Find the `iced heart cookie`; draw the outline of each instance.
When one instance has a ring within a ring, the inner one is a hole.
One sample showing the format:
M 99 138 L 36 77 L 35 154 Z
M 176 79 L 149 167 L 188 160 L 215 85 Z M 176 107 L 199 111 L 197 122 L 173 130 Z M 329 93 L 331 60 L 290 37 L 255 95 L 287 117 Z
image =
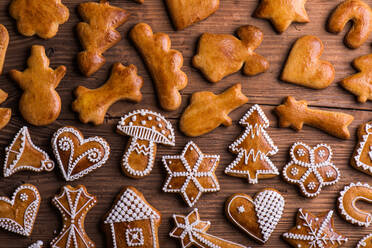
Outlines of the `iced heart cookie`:
M 49 157 L 47 153 L 38 147 L 34 145 L 32 141 L 27 127 L 23 126 L 16 135 L 12 142 L 9 146 L 5 148 L 6 155 L 4 165 L 4 177 L 8 177 L 19 171 L 27 170 L 36 172 L 47 171 L 52 171 L 54 168 L 54 163 Z
M 354 152 L 351 161 L 351 165 L 355 168 L 367 174 L 372 176 L 372 121 L 366 123 L 361 125 L 358 130 L 358 140 L 359 140 L 354 150 Z
M 130 37 L 145 62 L 154 82 L 160 104 L 163 109 L 170 111 L 178 109 L 181 103 L 182 99 L 181 95 L 179 91 L 185 88 L 188 80 L 186 74 L 180 69 L 183 65 L 183 57 L 180 52 L 171 48 L 171 41 L 168 35 L 164 33 L 154 33 L 149 25 L 144 23 L 138 23 L 130 32 Z
M 260 3 L 258 7 L 255 11 L 253 15 L 258 18 L 269 19 L 273 25 L 277 31 L 277 32 L 282 33 L 290 26 L 292 22 L 304 23 L 308 23 L 310 21 L 305 9 L 305 4 L 307 0 L 287 0 L 283 1 L 271 0 L 260 0 Z
M 198 44 L 198 52 L 193 58 L 193 64 L 196 68 L 200 69 L 208 80 L 215 83 L 219 81 L 226 76 L 240 70 L 244 66 L 243 71 L 245 75 L 252 76 L 264 72 L 268 69 L 269 65 L 268 61 L 262 56 L 254 52 L 254 51 L 261 43 L 263 39 L 263 32 L 257 27 L 250 25 L 246 25 L 241 27 L 237 30 L 237 34 L 240 40 L 231 35 L 204 33 L 201 37 Z
M 55 70 L 49 67 L 50 62 L 45 53 L 45 49 L 43 46 L 33 45 L 31 51 L 31 56 L 29 57 L 27 62 L 28 68 L 22 72 L 17 70 L 11 70 L 9 73 L 11 77 L 20 87 L 23 91 L 19 104 L 19 109 L 24 119 L 31 124 L 38 126 L 48 125 L 55 121 L 59 116 L 61 109 L 61 101 L 60 97 L 55 89 L 63 78 L 66 72 L 66 66 L 60 66 Z
M 170 146 L 175 146 L 175 137 L 173 128 L 170 122 L 166 120 L 163 116 L 158 113 L 145 109 L 141 109 L 129 113 L 123 117 L 121 119 L 117 126 L 117 133 L 130 136 L 122 162 L 122 171 L 128 176 L 134 178 L 141 178 L 150 174 L 154 165 L 157 147 L 157 144 L 162 144 Z
M 0 108 L 0 130 L 6 126 L 7 125 L 11 118 L 11 108 Z M 8 94 L 6 92 L 1 89 L 0 90 L 0 104 L 4 102 L 5 102 L 6 98 L 7 100 Z
M 335 71 L 333 65 L 327 61 L 321 60 L 320 59 L 324 49 L 321 41 L 318 37 L 307 35 L 309 36 L 304 36 L 298 39 L 293 46 L 290 52 L 281 75 L 281 80 L 291 83 L 315 89 L 323 89 L 329 86 L 333 82 L 335 75 Z
M 241 193 L 232 195 L 225 203 L 225 213 L 229 220 L 253 238 L 261 243 L 265 243 L 269 238 L 276 227 L 283 213 L 285 202 L 284 198 L 276 189 L 267 188 L 258 192 L 253 199 L 248 195 Z
M 208 91 L 204 91 L 193 93 L 189 104 L 182 114 L 180 121 L 180 129 L 185 135 L 193 137 L 199 136 L 210 132 L 221 125 L 228 126 L 232 125 L 232 121 L 228 114 L 232 111 L 248 102 L 248 98 L 241 92 L 241 84 L 236 84 L 218 95 Z
M 229 146 L 230 151 L 237 155 L 236 159 L 225 168 L 225 173 L 231 176 L 247 178 L 249 183 L 257 183 L 259 179 L 271 178 L 276 176 L 279 174 L 278 170 L 269 157 L 276 154 L 278 152 L 278 148 L 274 144 L 272 140 L 265 130 L 269 127 L 269 121 L 259 105 L 254 105 L 241 119 L 239 122 L 245 129 L 242 135 Z
M 1 75 L 3 68 L 6 53 L 9 42 L 9 35 L 7 30 L 4 25 L 0 24 L 0 75 Z
M 72 104 L 72 109 L 79 113 L 79 119 L 84 123 L 92 122 L 96 125 L 102 124 L 106 113 L 112 104 L 120 100 L 128 100 L 133 102 L 137 102 L 141 101 L 142 97 L 140 90 L 143 84 L 143 78 L 137 75 L 137 69 L 134 65 L 124 66 L 120 63 L 115 63 L 113 66 L 110 77 L 106 83 L 97 89 L 89 89 L 80 85 L 75 91 L 75 94 L 77 98 Z
M 372 187 L 367 184 L 363 184 L 359 182 L 356 183 L 352 183 L 344 188 L 340 193 L 338 200 L 338 205 L 339 211 L 342 217 L 347 221 L 353 224 L 366 227 L 370 226 L 372 219 L 372 214 L 367 211 L 363 210 L 358 207 L 356 203 L 359 201 L 363 201 L 367 203 L 372 203 Z
M 304 248 L 336 248 L 341 246 L 346 243 L 348 239 L 337 231 L 334 226 L 334 220 L 333 211 L 325 212 L 318 215 L 315 215 L 306 210 L 299 209 L 297 215 L 296 226 L 292 228 L 287 232 L 283 234 L 283 237 L 292 247 L 297 248 L 301 247 Z
M 290 156 L 291 160 L 283 169 L 283 177 L 287 182 L 298 185 L 303 195 L 307 197 L 314 197 L 318 196 L 323 187 L 337 183 L 340 177 L 340 173 L 337 167 L 332 162 L 332 152 L 331 147 L 325 144 L 319 144 L 312 148 L 301 142 L 295 142 L 290 149 Z
M 372 30 L 372 11 L 368 4 L 360 0 L 345 0 L 337 6 L 337 7 L 332 13 L 328 21 L 328 31 L 335 33 L 340 33 L 348 22 L 351 21 L 353 22 L 352 27 L 346 35 L 344 40 L 346 45 L 351 48 L 357 48 L 361 46 L 368 38 Z
M 177 30 L 181 30 L 197 22 L 199 22 L 205 19 L 211 15 L 216 12 L 219 7 L 219 0 L 166 0 L 167 7 L 174 25 Z
M 110 154 L 110 147 L 106 140 L 101 137 L 96 136 L 85 139 L 80 131 L 73 127 L 68 126 L 58 129 L 54 134 L 51 142 L 53 151 L 64 178 L 67 181 L 72 181 L 84 176 L 96 169 L 104 165 L 108 159 Z
M 246 248 L 246 247 L 207 233 L 207 230 L 210 228 L 211 224 L 209 221 L 201 221 L 199 213 L 196 208 L 186 216 L 182 215 L 178 215 L 174 214 L 173 217 L 176 226 L 170 234 L 171 237 L 177 238 L 180 240 L 182 248 L 192 247 L 203 248 Z
M 18 30 L 22 35 L 27 36 L 32 36 L 35 34 L 42 38 L 47 39 L 54 37 L 57 34 L 59 26 L 67 21 L 69 17 L 69 11 L 67 7 L 62 4 L 61 0 L 34 0 L 30 1 L 26 0 L 12 0 L 9 9 L 10 14 L 17 22 L 17 26 Z
M 41 200 L 41 197 L 36 187 L 30 184 L 23 184 L 16 189 L 11 199 L 4 197 L 0 197 L 0 227 L 8 231 L 22 235 L 26 236 L 30 236 L 32 232 L 33 228 L 38 212 Z
M 372 233 L 370 234 L 369 234 L 363 237 L 358 243 L 356 248 L 371 248 L 372 246 Z
M 90 76 L 103 66 L 105 59 L 102 55 L 105 51 L 117 44 L 121 39 L 121 35 L 116 29 L 125 23 L 129 16 L 128 12 L 118 7 L 111 6 L 107 0 L 100 0 L 100 3 L 92 2 L 85 2 L 80 4 L 78 8 L 79 15 L 80 15 L 84 22 L 79 22 L 76 28 L 79 40 L 84 50 L 78 54 L 77 59 L 80 70 L 85 76 Z
M 51 243 L 51 248 L 68 248 L 72 247 L 77 248 L 95 248 L 95 244 L 87 235 L 84 228 L 84 223 L 87 213 L 96 205 L 97 201 L 96 197 L 88 193 L 84 185 L 79 185 L 75 188 L 68 185 L 63 187 L 60 194 L 55 196 L 52 200 L 52 204 L 58 209 L 62 217 L 63 223 L 62 229 L 58 236 L 53 239 Z
M 190 141 L 186 145 L 180 156 L 163 156 L 162 161 L 168 174 L 163 189 L 164 192 L 176 193 L 180 193 L 189 207 L 192 207 L 199 199 L 203 193 L 216 192 L 220 190 L 220 187 L 215 172 L 219 163 L 220 157 L 219 155 L 211 155 L 203 154 L 199 148 L 194 142 Z
M 161 221 L 161 213 L 147 202 L 143 194 L 133 187 L 129 186 L 124 188 L 117 197 L 112 208 L 104 217 L 103 229 L 106 234 L 107 240 L 107 247 L 125 248 L 134 247 L 159 248 L 158 231 Z
M 39 240 L 38 241 L 30 245 L 28 248 L 43 248 L 43 242 Z

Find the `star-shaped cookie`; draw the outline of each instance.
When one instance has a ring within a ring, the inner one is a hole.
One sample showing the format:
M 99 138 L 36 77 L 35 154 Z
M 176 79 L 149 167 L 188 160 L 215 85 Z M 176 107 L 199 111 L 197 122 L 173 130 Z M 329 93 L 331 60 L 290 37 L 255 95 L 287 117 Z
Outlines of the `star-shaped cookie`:
M 202 193 L 207 192 L 216 192 L 220 190 L 220 187 L 216 176 L 215 171 L 219 163 L 219 155 L 209 155 L 203 154 L 194 142 L 190 141 L 185 147 L 181 155 L 177 156 L 164 156 L 162 160 L 168 174 L 163 190 L 165 192 L 180 193 L 190 208 L 199 200 Z
M 280 0 L 282 1 L 274 0 L 261 0 L 259 6 L 254 12 L 254 16 L 258 18 L 269 19 L 272 23 L 276 30 L 280 33 L 284 32 L 291 24 L 293 22 L 303 23 L 307 23 L 310 21 L 305 8 L 305 4 L 307 0 Z

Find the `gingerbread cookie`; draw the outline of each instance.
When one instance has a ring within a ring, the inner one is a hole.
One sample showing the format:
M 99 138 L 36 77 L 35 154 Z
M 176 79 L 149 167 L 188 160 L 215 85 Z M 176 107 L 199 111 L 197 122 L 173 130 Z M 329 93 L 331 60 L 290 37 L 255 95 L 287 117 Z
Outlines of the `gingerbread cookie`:
M 315 89 L 323 89 L 329 86 L 333 82 L 335 75 L 335 71 L 333 65 L 327 61 L 321 60 L 319 59 L 323 52 L 323 45 L 320 39 L 314 36 L 307 35 L 309 36 L 304 36 L 298 39 L 293 46 L 290 52 L 281 75 L 281 80 L 291 83 Z
M 45 53 L 45 49 L 43 46 L 33 45 L 31 51 L 31 56 L 29 57 L 27 62 L 28 68 L 22 72 L 17 70 L 11 70 L 9 73 L 11 77 L 20 87 L 24 91 L 19 103 L 19 109 L 24 119 L 31 124 L 38 126 L 48 125 L 55 121 L 59 116 L 61 109 L 61 100 L 55 88 L 56 88 L 66 73 L 66 66 L 60 66 L 55 70 L 49 67 L 50 62 Z
M 180 156 L 163 156 L 162 161 L 166 169 L 168 175 L 165 183 L 163 187 L 163 192 L 180 193 L 189 207 L 192 207 L 199 199 L 203 193 L 216 192 L 220 190 L 220 187 L 215 172 L 219 163 L 220 157 L 219 155 L 211 155 L 203 154 L 199 148 L 194 142 L 190 141 L 186 145 Z
M 173 128 L 170 122 L 165 119 L 161 114 L 144 109 L 140 109 L 129 113 L 123 117 L 121 119 L 117 126 L 117 130 L 119 134 L 130 136 L 122 162 L 122 171 L 128 176 L 134 178 L 140 178 L 149 175 L 154 165 L 157 147 L 156 144 L 162 144 L 170 146 L 175 146 L 175 137 Z
M 161 213 L 147 202 L 143 194 L 133 187 L 129 186 L 124 188 L 117 197 L 113 206 L 109 212 L 104 217 L 103 229 L 106 234 L 107 240 L 107 247 L 127 248 L 134 247 L 159 248 L 158 231 L 161 221 Z
M 43 242 L 39 240 L 38 241 L 30 245 L 28 248 L 43 248 Z
M 180 129 L 185 135 L 194 137 L 202 135 L 212 131 L 220 125 L 229 126 L 232 124 L 232 120 L 228 115 L 230 112 L 248 102 L 248 98 L 241 92 L 241 84 L 236 84 L 217 96 L 210 91 L 204 91 L 193 93 L 191 97 L 190 103 L 183 113 L 180 120 Z
M 47 153 L 38 147 L 34 145 L 32 141 L 27 127 L 23 126 L 16 135 L 12 142 L 9 146 L 5 148 L 6 155 L 4 165 L 4 177 L 8 177 L 17 172 L 27 170 L 36 172 L 47 171 L 52 171 L 54 168 L 54 163 L 49 157 Z
M 67 126 L 59 129 L 54 133 L 51 143 L 52 144 L 53 152 L 59 165 L 64 178 L 67 181 L 72 181 L 78 179 L 99 168 L 105 164 L 109 157 L 110 153 L 110 147 L 106 140 L 98 136 L 91 137 L 84 139 L 83 135 L 76 127 Z
M 354 152 L 351 161 L 351 165 L 355 168 L 367 174 L 372 176 L 372 125 L 372 121 L 366 123 L 361 125 L 358 130 L 358 138 L 359 140 L 354 150 Z
M 249 183 L 257 183 L 259 179 L 271 178 L 277 176 L 279 173 L 276 167 L 268 157 L 276 154 L 278 152 L 278 148 L 274 144 L 272 140 L 265 130 L 269 127 L 269 122 L 266 116 L 260 107 L 256 104 L 243 116 L 239 122 L 245 129 L 242 135 L 229 146 L 230 151 L 237 155 L 236 159 L 226 167 L 225 172 L 226 174 L 237 177 L 247 178 Z
M 261 18 L 270 20 L 272 24 L 275 28 L 277 32 L 282 33 L 290 26 L 292 22 L 305 23 L 311 22 L 310 21 L 305 9 L 305 4 L 307 0 L 288 0 L 284 1 L 270 0 L 260 0 L 260 3 L 258 7 L 255 11 L 253 15 L 258 18 Z
M 372 100 L 372 68 L 371 70 L 372 62 L 372 54 L 367 55 L 356 58 L 353 62 L 353 65 L 359 72 L 348 77 L 344 79 L 340 82 L 341 86 L 356 96 L 359 102 L 363 103 L 368 100 Z
M 266 188 L 257 193 L 253 199 L 247 194 L 240 193 L 232 195 L 225 203 L 225 213 L 229 220 L 257 241 L 264 243 L 268 240 L 275 229 L 283 213 L 285 202 L 284 197 L 276 189 Z
M 171 46 L 171 41 L 168 35 L 164 33 L 154 33 L 149 25 L 144 23 L 138 23 L 130 32 L 130 37 L 144 60 L 151 75 L 157 91 L 159 101 L 162 108 L 169 111 L 178 109 L 181 103 L 182 99 L 181 95 L 179 91 L 185 88 L 187 84 L 187 75 L 180 69 L 183 65 L 183 55 L 178 51 L 170 48 Z
M 135 2 L 140 3 L 144 3 L 144 0 L 134 0 Z
M 1 23 L 0 26 L 0 75 L 1 75 L 3 68 L 6 53 L 9 42 L 9 35 L 7 29 Z
M 346 35 L 344 40 L 346 45 L 351 48 L 357 48 L 361 46 L 368 38 L 372 30 L 372 10 L 368 4 L 360 0 L 345 0 L 337 6 L 337 7 L 332 13 L 328 21 L 328 31 L 335 33 L 340 33 L 348 22 L 352 20 L 353 25 L 349 32 Z
M 26 236 L 30 236 L 32 232 L 33 228 L 38 212 L 41 200 L 41 197 L 36 187 L 30 184 L 23 184 L 16 189 L 11 199 L 4 197 L 0 197 L 0 227 L 8 231 L 22 235 Z
M 302 194 L 306 197 L 314 197 L 318 196 L 323 187 L 337 183 L 340 177 L 340 172 L 336 166 L 331 162 L 332 156 L 332 152 L 331 147 L 325 144 L 319 144 L 312 148 L 301 142 L 295 142 L 290 149 L 290 156 L 291 160 L 283 169 L 283 178 L 289 183 L 298 185 Z
M 174 25 L 177 30 L 181 30 L 193 24 L 201 21 L 205 19 L 211 15 L 216 12 L 219 7 L 219 0 L 166 0 L 167 7 Z
M 95 248 L 95 244 L 87 235 L 84 228 L 84 223 L 86 216 L 90 209 L 96 205 L 97 201 L 96 197 L 88 193 L 84 185 L 79 185 L 75 188 L 69 185 L 63 187 L 60 194 L 55 196 L 52 200 L 53 205 L 60 211 L 63 222 L 63 227 L 59 235 L 52 240 L 51 244 L 51 248 L 67 248 L 71 247 L 78 248 Z
M 75 94 L 77 98 L 72 105 L 73 110 L 79 113 L 79 119 L 84 123 L 92 122 L 96 125 L 102 124 L 107 110 L 116 102 L 120 100 L 128 100 L 134 102 L 138 102 L 142 100 L 142 95 L 140 91 L 143 84 L 143 78 L 137 75 L 137 69 L 134 65 L 124 66 L 120 63 L 115 63 L 113 66 L 110 77 L 106 83 L 97 89 L 89 89 L 80 85 L 75 91 Z
M 34 0 L 30 1 L 26 0 L 12 0 L 9 9 L 10 14 L 17 22 L 17 26 L 18 30 L 22 35 L 26 36 L 30 36 L 37 35 L 42 38 L 47 39 L 54 37 L 57 34 L 59 26 L 64 23 L 69 19 L 69 11 L 67 7 L 62 4 L 61 0 Z
M 276 106 L 275 111 L 279 119 L 279 127 L 290 127 L 297 131 L 301 130 L 304 124 L 317 128 L 329 134 L 342 139 L 346 139 L 350 138 L 348 127 L 355 118 L 351 115 L 339 112 L 325 111 L 316 109 L 312 109 L 308 108 L 308 102 L 304 100 L 298 101 L 293 97 L 289 96 L 285 99 L 284 104 Z
M 197 208 L 196 208 L 186 216 L 182 215 L 173 215 L 174 223 L 175 221 L 176 226 L 170 234 L 170 236 L 176 238 L 180 239 L 181 245 L 182 248 L 185 248 L 194 246 L 198 248 L 246 248 L 246 247 L 207 233 L 207 231 L 210 227 L 211 223 L 208 221 L 202 221 Z
M 79 15 L 80 15 L 84 22 L 79 22 L 76 28 L 79 40 L 84 50 L 78 54 L 77 59 L 80 70 L 85 76 L 89 76 L 96 72 L 100 68 L 102 67 L 106 60 L 102 55 L 105 51 L 117 44 L 121 39 L 121 34 L 115 30 L 127 21 L 129 14 L 125 10 L 115 6 L 111 6 L 107 0 L 100 0 L 100 3 L 90 2 L 81 3 L 78 8 Z
M 356 248 L 371 248 L 372 246 L 372 233 L 371 233 L 367 235 L 362 238 L 358 243 Z
M 299 209 L 297 215 L 296 226 L 290 229 L 289 232 L 283 234 L 283 238 L 293 247 L 298 248 L 300 247 L 305 248 L 336 248 L 341 246 L 349 240 L 341 234 L 335 229 L 334 224 L 334 220 L 333 211 L 325 212 L 318 215 L 315 215 L 306 210 Z
M 257 27 L 250 25 L 241 26 L 237 31 L 237 35 L 241 40 L 237 39 L 235 36 L 222 34 L 218 34 L 204 33 L 201 37 L 198 44 L 198 52 L 193 58 L 193 64 L 196 68 L 200 69 L 208 80 L 215 83 L 219 81 L 226 76 L 240 70 L 244 66 L 243 72 L 246 75 L 252 76 L 264 72 L 268 69 L 269 65 L 268 61 L 262 56 L 254 52 L 254 51 L 261 43 L 263 39 L 263 32 Z
M 341 215 L 345 220 L 353 224 L 360 226 L 367 227 L 371 225 L 372 219 L 372 214 L 368 212 L 357 207 L 356 201 L 363 201 L 367 203 L 371 203 L 372 199 L 372 187 L 367 184 L 363 184 L 359 182 L 355 183 L 352 183 L 344 188 L 340 193 L 338 200 L 338 208 Z
M 6 126 L 10 120 L 11 118 L 11 108 L 0 108 L 0 130 Z M 7 99 L 8 95 L 6 92 L 1 89 L 0 90 L 0 104 L 4 102 Z

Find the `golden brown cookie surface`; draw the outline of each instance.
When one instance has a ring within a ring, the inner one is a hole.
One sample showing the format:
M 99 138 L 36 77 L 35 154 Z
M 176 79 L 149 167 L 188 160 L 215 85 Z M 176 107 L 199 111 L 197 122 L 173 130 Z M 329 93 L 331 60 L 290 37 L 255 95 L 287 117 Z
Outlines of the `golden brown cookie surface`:
M 0 76 L 2 72 L 5 59 L 5 57 L 9 42 L 9 34 L 6 28 L 1 23 L 0 26 Z
M 12 112 L 10 108 L 0 108 L 0 130 L 6 126 L 10 120 L 11 118 L 11 114 Z M 0 104 L 4 102 L 7 99 L 8 95 L 6 92 L 1 89 L 0 90 Z
M 351 165 L 355 168 L 367 174 L 372 176 L 372 149 L 371 151 L 372 145 L 372 121 L 371 121 L 360 125 L 360 126 L 358 130 L 358 141 L 355 147 L 353 155 L 351 159 Z

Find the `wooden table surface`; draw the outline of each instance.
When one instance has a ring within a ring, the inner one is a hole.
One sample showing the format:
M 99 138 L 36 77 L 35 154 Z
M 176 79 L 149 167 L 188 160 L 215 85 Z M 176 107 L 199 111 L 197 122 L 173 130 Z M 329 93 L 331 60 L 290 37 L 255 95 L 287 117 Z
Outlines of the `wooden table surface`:
M 187 141 L 192 140 L 198 144 L 204 153 L 221 155 L 221 162 L 216 171 L 222 191 L 215 193 L 205 193 L 196 205 L 203 219 L 211 221 L 210 233 L 252 247 L 260 246 L 230 223 L 224 216 L 224 201 L 234 193 L 240 192 L 252 195 L 266 187 L 274 187 L 284 194 L 286 202 L 283 217 L 265 247 L 288 247 L 280 235 L 295 224 L 295 216 L 299 207 L 310 209 L 314 214 L 336 208 L 336 200 L 341 189 L 351 182 L 372 182 L 371 177 L 352 168 L 349 163 L 356 141 L 356 131 L 359 125 L 372 119 L 372 102 L 359 104 L 353 95 L 341 88 L 338 83 L 343 78 L 355 72 L 350 63 L 356 57 L 370 53 L 372 37 L 359 49 L 351 50 L 343 45 L 344 32 L 338 35 L 328 33 L 325 29 L 327 19 L 332 9 L 342 1 L 312 0 L 305 5 L 311 21 L 307 24 L 293 24 L 281 36 L 276 33 L 268 21 L 251 17 L 258 0 L 222 0 L 218 11 L 206 20 L 177 33 L 172 26 L 163 1 L 157 0 L 146 0 L 142 6 L 129 0 L 111 1 L 113 5 L 119 6 L 131 12 L 130 20 L 118 29 L 124 38 L 104 55 L 107 61 L 99 71 L 89 78 L 83 77 L 77 69 L 76 56 L 81 48 L 73 29 L 79 21 L 76 9 L 81 0 L 63 0 L 70 11 L 70 20 L 61 26 L 57 36 L 49 40 L 43 40 L 34 36 L 30 38 L 22 36 L 17 32 L 15 22 L 8 14 L 9 1 L 0 0 L 0 22 L 6 26 L 10 35 L 10 42 L 5 62 L 4 73 L 0 77 L 0 88 L 9 93 L 9 99 L 1 106 L 12 107 L 12 120 L 0 133 L 1 164 L 4 159 L 4 149 L 23 125 L 29 126 L 33 142 L 43 148 L 52 156 L 50 141 L 52 135 L 60 126 L 73 125 L 80 129 L 86 136 L 100 135 L 107 139 L 111 146 L 111 157 L 106 165 L 85 177 L 70 184 L 74 185 L 84 184 L 92 195 L 98 196 L 98 203 L 88 214 L 85 226 L 88 234 L 98 247 L 105 247 L 105 239 L 100 226 L 103 216 L 111 207 L 114 198 L 123 186 L 132 185 L 142 191 L 148 201 L 162 213 L 163 219 L 159 231 L 161 248 L 180 247 L 179 241 L 168 237 L 173 225 L 171 217 L 174 213 L 186 214 L 191 211 L 177 194 L 163 193 L 161 189 L 165 178 L 165 170 L 160 161 L 161 155 L 179 155 Z M 296 187 L 287 183 L 279 176 L 271 179 L 261 180 L 256 185 L 248 184 L 246 180 L 224 175 L 224 168 L 236 157 L 227 151 L 227 146 L 243 131 L 236 121 L 255 103 L 260 104 L 270 121 L 268 132 L 279 149 L 279 153 L 272 157 L 274 164 L 281 170 L 288 160 L 288 150 L 295 141 L 302 141 L 312 146 L 318 143 L 327 143 L 333 148 L 333 161 L 341 172 L 341 179 L 336 185 L 325 187 L 316 199 L 307 199 L 302 197 Z M 190 65 L 198 39 L 203 32 L 232 34 L 239 26 L 252 23 L 264 31 L 264 41 L 256 51 L 270 60 L 270 68 L 266 73 L 253 77 L 247 77 L 238 72 L 215 84 L 208 83 L 198 71 Z M 137 22 L 145 22 L 151 25 L 155 32 L 164 32 L 170 35 L 173 48 L 181 51 L 184 57 L 184 72 L 188 75 L 189 85 L 182 91 L 183 101 L 178 111 L 166 112 L 159 108 L 152 82 L 142 60 L 128 39 L 128 32 Z M 64 64 L 67 68 L 67 72 L 57 89 L 62 99 L 62 111 L 57 121 L 45 127 L 35 127 L 25 123 L 18 110 L 18 103 L 22 91 L 10 79 L 8 73 L 11 69 L 24 70 L 31 45 L 40 44 L 45 46 L 53 68 Z M 163 114 L 171 121 L 176 130 L 176 147 L 158 146 L 156 161 L 151 175 L 139 180 L 130 179 L 121 172 L 120 163 L 128 138 L 117 134 L 115 130 L 119 118 L 127 112 L 140 108 L 148 108 Z M 70 108 L 74 98 L 73 91 L 79 84 L 93 89 L 104 83 L 108 77 L 111 65 L 116 62 L 136 65 L 144 81 L 142 102 L 135 104 L 122 101 L 109 108 L 104 125 L 96 126 L 80 123 L 76 114 Z M 230 114 L 234 121 L 231 127 L 219 127 L 211 133 L 192 139 L 184 136 L 178 129 L 179 118 L 193 92 L 204 90 L 218 93 L 238 82 L 242 83 L 243 91 L 249 98 L 249 103 Z M 51 205 L 51 199 L 65 183 L 58 168 L 52 172 L 39 174 L 22 172 L 0 180 L 0 195 L 10 196 L 16 187 L 24 183 L 31 183 L 38 187 L 42 197 L 42 202 L 32 235 L 28 238 L 0 230 L 0 248 L 26 247 L 31 243 L 39 239 L 48 244 L 61 230 L 61 218 L 58 211 Z M 282 82 L 278 78 L 291 44 L 302 35 L 316 35 L 323 41 L 325 48 L 322 58 L 331 62 L 337 71 L 335 81 L 325 90 L 314 90 Z M 353 115 L 355 119 L 350 126 L 352 137 L 348 140 L 337 139 L 313 128 L 305 127 L 299 132 L 284 128 L 278 128 L 278 121 L 272 110 L 288 95 L 308 100 L 311 105 L 327 110 L 340 111 Z M 355 247 L 360 238 L 372 231 L 372 227 L 363 228 L 348 224 L 336 213 L 335 218 L 335 228 L 348 237 L 350 241 L 343 247 Z M 371 205 L 364 204 L 364 209 L 371 210 Z M 371 5 L 372 0 L 366 0 Z

